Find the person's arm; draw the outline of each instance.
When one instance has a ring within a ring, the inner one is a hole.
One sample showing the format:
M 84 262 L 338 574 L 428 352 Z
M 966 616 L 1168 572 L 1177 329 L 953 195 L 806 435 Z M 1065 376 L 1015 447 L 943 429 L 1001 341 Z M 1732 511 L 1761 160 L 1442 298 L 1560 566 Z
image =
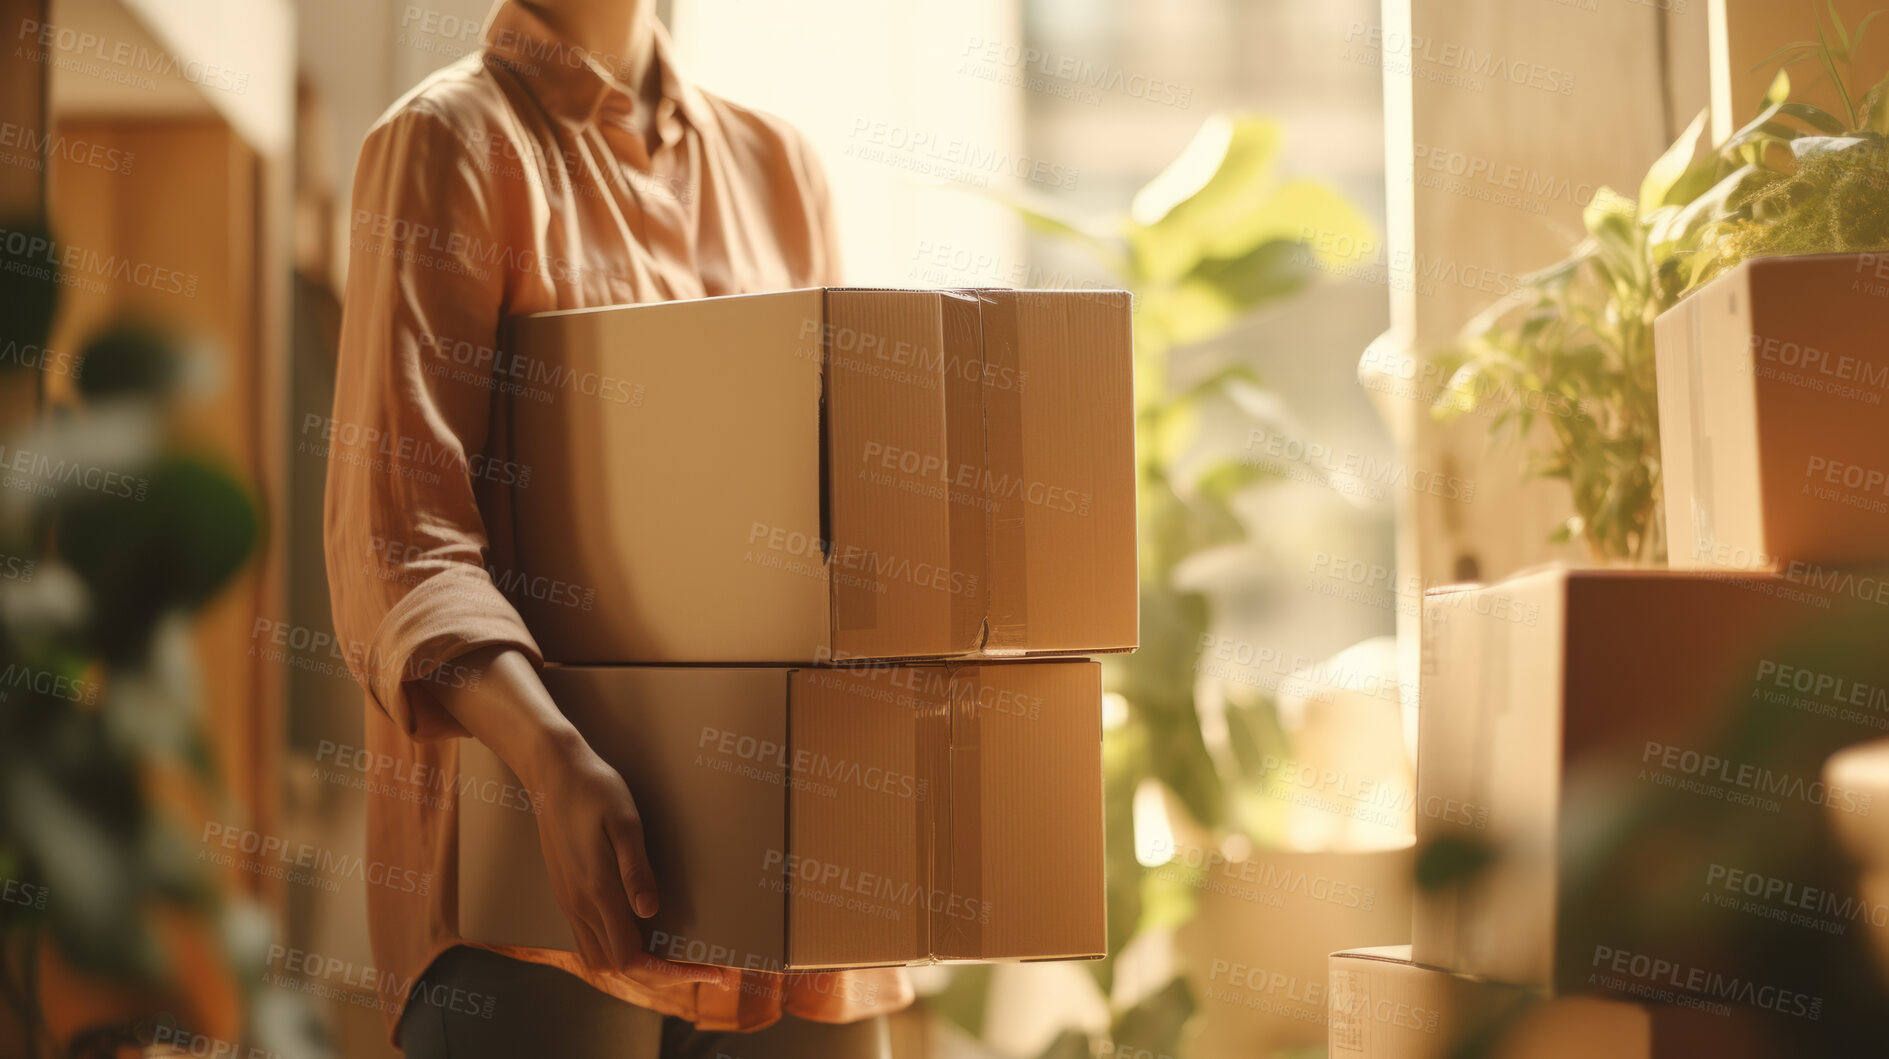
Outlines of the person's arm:
M 462 347 L 496 349 L 511 247 L 530 241 L 530 233 L 507 231 L 502 187 L 493 187 L 448 119 L 415 103 L 369 133 L 357 171 L 350 226 L 351 256 L 333 415 L 326 423 L 302 423 L 304 446 L 326 445 L 329 455 L 324 535 L 335 626 L 351 668 L 375 705 L 411 739 L 426 740 L 472 735 L 491 748 L 543 802 L 537 825 L 553 885 L 587 964 L 621 970 L 659 985 L 727 978 L 722 970 L 671 964 L 643 954 L 635 912 L 653 913 L 657 899 L 634 802 L 623 778 L 597 756 L 557 708 L 536 673 L 542 657 L 524 624 L 483 565 L 488 541 L 473 487 L 473 462 L 484 452 L 492 389 L 440 351 Z
M 597 755 L 553 703 L 531 660 L 515 648 L 487 647 L 454 661 L 480 679 L 427 682 L 422 689 L 470 735 L 492 748 L 528 790 L 545 798 L 539 819 L 540 842 L 553 888 L 567 915 L 585 961 L 595 966 L 664 976 L 671 981 L 725 981 L 730 972 L 714 968 L 669 963 L 643 952 L 636 920 L 654 915 L 659 905 L 654 876 L 646 857 L 640 817 L 623 777 Z

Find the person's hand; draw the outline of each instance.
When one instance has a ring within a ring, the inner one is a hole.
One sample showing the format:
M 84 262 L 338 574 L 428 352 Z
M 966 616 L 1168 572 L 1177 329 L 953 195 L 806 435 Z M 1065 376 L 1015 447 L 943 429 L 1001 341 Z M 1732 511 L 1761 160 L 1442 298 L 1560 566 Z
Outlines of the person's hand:
M 696 981 L 735 985 L 740 973 L 731 969 L 669 962 L 644 952 L 638 919 L 656 914 L 660 900 L 644 847 L 642 823 L 627 783 L 588 743 L 556 706 L 528 659 L 516 649 L 490 648 L 460 657 L 455 666 L 476 672 L 479 679 L 430 684 L 428 690 L 466 733 L 486 744 L 541 801 L 537 817 L 540 842 L 554 893 L 571 927 L 583 959 L 593 970 L 621 972 L 655 989 Z
M 520 774 L 528 788 L 544 796 L 538 819 L 540 842 L 552 887 L 577 939 L 580 954 L 593 969 L 620 971 L 646 981 L 658 974 L 668 984 L 685 981 L 724 982 L 732 972 L 720 968 L 672 963 L 644 952 L 638 920 L 653 916 L 660 906 L 654 876 L 645 853 L 641 820 L 624 778 L 578 737 L 551 743 L 544 759 L 526 766 L 531 775 Z

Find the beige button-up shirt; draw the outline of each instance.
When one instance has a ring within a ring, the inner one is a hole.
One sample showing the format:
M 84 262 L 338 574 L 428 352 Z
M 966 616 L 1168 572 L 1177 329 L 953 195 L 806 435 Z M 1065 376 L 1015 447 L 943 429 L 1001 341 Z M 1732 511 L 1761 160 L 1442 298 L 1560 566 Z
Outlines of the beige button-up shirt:
M 837 284 L 841 276 L 824 173 L 804 140 L 784 121 L 702 93 L 679 78 L 660 27 L 655 48 L 662 85 L 652 152 L 632 119 L 638 102 L 604 67 L 512 0 L 495 7 L 481 49 L 431 76 L 391 108 L 368 134 L 357 169 L 350 227 L 350 260 L 333 417 L 301 424 L 301 442 L 329 452 L 324 539 L 337 637 L 368 698 L 368 863 L 368 910 L 379 983 L 393 1026 L 411 985 L 438 954 L 461 941 L 456 932 L 456 870 L 457 723 L 409 681 L 452 678 L 452 659 L 485 645 L 510 645 L 541 661 L 539 650 L 504 594 L 510 495 L 530 471 L 505 460 L 506 403 L 520 378 L 545 379 L 502 348 L 500 320 L 524 313 Z M 571 952 L 498 948 L 510 956 L 563 968 L 622 999 L 718 1029 L 759 1029 L 787 1012 L 817 1020 L 844 1021 L 909 1003 L 910 984 L 896 969 L 812 975 L 743 974 L 738 987 L 655 981 L 590 970 Z

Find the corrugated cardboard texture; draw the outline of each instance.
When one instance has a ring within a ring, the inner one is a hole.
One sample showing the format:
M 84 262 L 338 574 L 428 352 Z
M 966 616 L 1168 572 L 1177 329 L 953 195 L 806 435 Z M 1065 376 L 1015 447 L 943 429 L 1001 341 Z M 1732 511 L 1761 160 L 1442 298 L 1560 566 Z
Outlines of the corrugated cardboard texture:
M 952 568 L 950 503 L 945 482 L 950 467 L 946 424 L 945 346 L 940 295 L 935 292 L 827 291 L 826 381 L 832 539 L 833 648 L 845 657 L 946 656 L 976 650 L 975 640 L 953 638 L 954 579 L 977 574 Z
M 996 650 L 1043 649 L 1070 650 L 1131 649 L 1138 639 L 1134 550 L 1134 455 L 1130 297 L 1118 292 L 981 291 L 988 379 L 984 388 L 993 514 L 989 647 Z
M 1476 1043 L 1488 1050 L 1474 1052 L 1495 1059 L 1687 1059 L 1697 1056 L 1756 1056 L 1762 1053 L 1744 1028 L 1748 1021 L 1672 1007 L 1646 1006 L 1621 1000 L 1575 997 L 1536 1002 L 1526 990 L 1412 963 L 1408 946 L 1337 951 L 1330 956 L 1330 1011 L 1328 1052 L 1332 1059 L 1450 1059 Z
M 546 314 L 513 321 L 511 345 L 528 361 L 634 383 L 634 404 L 587 397 L 513 401 L 513 458 L 535 472 L 512 506 L 517 569 L 502 579 L 549 659 L 565 663 L 819 663 L 832 657 L 881 660 L 995 657 L 1132 650 L 1138 636 L 1130 298 L 1122 292 L 884 291 L 832 289 Z
M 939 870 L 935 904 L 933 954 L 943 959 L 1020 959 L 1101 956 L 1105 948 L 1103 837 L 1096 808 L 1101 804 L 1100 717 L 1100 666 L 1094 663 L 965 666 L 952 673 L 949 743 L 951 852 Z
M 942 669 L 894 668 L 870 670 L 799 670 L 791 675 L 791 729 L 795 764 L 788 830 L 795 858 L 786 875 L 791 892 L 786 948 L 794 966 L 837 966 L 923 961 L 930 955 L 927 903 L 932 817 L 952 795 L 925 766 L 926 718 L 943 714 L 942 688 L 926 695 L 924 675 L 942 676 Z M 839 794 L 823 793 L 837 781 Z
M 771 970 L 891 965 L 946 959 L 1046 959 L 1099 956 L 1104 945 L 1099 664 L 1074 660 L 961 667 L 938 665 L 809 670 L 774 668 L 550 667 L 545 682 L 560 706 L 601 755 L 624 772 L 643 817 L 662 907 L 645 932 L 646 948 L 669 959 Z M 570 950 L 573 941 L 549 885 L 530 813 L 467 800 L 460 805 L 460 930 L 465 937 L 494 943 Z M 467 739 L 461 753 L 472 768 L 510 778 L 491 752 Z
M 1662 316 L 1656 327 L 1670 553 L 1675 566 L 1781 569 L 1793 561 L 1828 564 L 1889 560 L 1889 380 L 1889 344 L 1882 341 L 1882 321 L 1889 316 L 1889 255 L 1864 254 L 1762 259 L 1746 262 Z
M 822 293 L 800 292 L 528 316 L 511 322 L 518 357 L 643 387 L 636 404 L 560 394 L 555 402 L 514 401 L 514 460 L 533 469 L 532 483 L 515 496 L 515 547 L 524 585 L 567 589 L 508 593 L 548 658 L 569 663 L 633 661 L 751 662 L 811 660 L 827 644 L 830 605 L 821 546 L 820 402 Z
M 965 959 L 1038 959 L 1100 956 L 1105 943 L 1100 752 L 1100 668 L 1094 662 L 1073 662 L 798 671 L 794 678 L 793 733 L 805 779 L 824 763 L 847 763 L 924 794 L 902 806 L 885 801 L 842 804 L 809 796 L 810 783 L 796 782 L 791 812 L 794 849 L 804 857 L 790 914 L 789 947 L 795 966 L 843 966 L 888 962 L 884 953 L 910 952 L 909 961 Z

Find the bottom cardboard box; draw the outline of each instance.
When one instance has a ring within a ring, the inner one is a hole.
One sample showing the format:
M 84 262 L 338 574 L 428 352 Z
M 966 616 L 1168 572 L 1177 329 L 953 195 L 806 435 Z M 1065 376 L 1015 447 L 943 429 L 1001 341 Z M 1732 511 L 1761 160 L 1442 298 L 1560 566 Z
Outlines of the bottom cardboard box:
M 1339 951 L 1330 956 L 1328 1055 L 1333 1059 L 1446 1059 L 1467 1054 L 1500 1059 L 1688 1059 L 1698 1056 L 1735 1057 L 1758 1055 L 1760 1046 L 1741 1019 L 1691 1009 L 1576 996 L 1544 999 L 1526 989 L 1453 973 L 1411 962 L 1409 945 Z
M 1853 972 L 1862 937 L 1885 929 L 1844 909 L 1817 908 L 1807 924 L 1796 901 L 1846 885 L 1831 868 L 1832 826 L 1870 833 L 1883 815 L 1868 791 L 1822 780 L 1831 753 L 1879 733 L 1874 712 L 1848 704 L 1858 688 L 1879 686 L 1889 609 L 1832 591 L 1811 601 L 1799 583 L 1779 574 L 1700 574 L 1644 569 L 1546 569 L 1488 585 L 1436 589 L 1426 593 L 1416 819 L 1419 859 L 1438 851 L 1474 866 L 1418 893 L 1411 940 L 1419 963 L 1557 993 L 1618 991 L 1602 981 L 1646 985 L 1637 974 L 1616 971 L 1620 958 L 1679 968 L 1680 992 L 1717 1001 L 1723 988 L 1745 1003 L 1829 1026 L 1880 1008 Z M 1800 676 L 1835 690 L 1796 691 Z
M 952 960 L 1094 958 L 1105 952 L 1099 665 L 1080 661 L 826 669 L 758 667 L 550 667 L 543 678 L 555 701 L 600 754 L 625 776 L 642 816 L 662 907 L 643 927 L 645 949 L 668 960 L 774 971 L 897 965 Z M 514 805 L 462 797 L 459 806 L 459 927 L 462 937 L 488 943 L 571 950 L 575 941 L 553 895 L 539 849 L 535 815 Z M 464 740 L 460 756 L 461 790 L 488 778 L 516 783 L 497 756 L 474 740 Z

